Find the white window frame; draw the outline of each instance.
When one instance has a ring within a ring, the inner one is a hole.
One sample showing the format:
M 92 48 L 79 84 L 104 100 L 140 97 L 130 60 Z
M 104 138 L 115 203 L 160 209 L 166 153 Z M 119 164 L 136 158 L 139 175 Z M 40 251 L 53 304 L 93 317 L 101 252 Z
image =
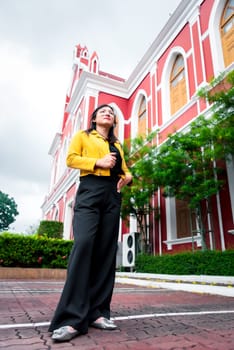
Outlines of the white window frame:
M 167 236 L 167 240 L 163 241 L 167 246 L 167 250 L 172 250 L 174 244 L 175 245 L 189 243 L 193 242 L 197 244 L 197 248 L 201 246 L 201 236 L 199 233 L 196 235 L 188 237 L 178 238 L 177 237 L 177 232 L 176 211 L 176 202 L 175 197 L 168 197 L 165 199 L 166 217 L 166 224 Z

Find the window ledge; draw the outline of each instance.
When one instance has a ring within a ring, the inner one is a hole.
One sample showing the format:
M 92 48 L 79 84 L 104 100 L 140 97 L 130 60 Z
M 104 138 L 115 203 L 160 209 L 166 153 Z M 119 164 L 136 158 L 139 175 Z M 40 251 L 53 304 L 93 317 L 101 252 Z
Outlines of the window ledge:
M 167 248 L 168 250 L 172 250 L 174 244 L 175 245 L 188 243 L 192 243 L 192 241 L 196 242 L 198 248 L 199 247 L 201 246 L 201 236 L 195 236 L 193 237 L 189 236 L 191 237 L 186 237 L 178 239 L 175 239 L 163 241 L 163 243 L 167 244 Z
M 165 129 L 172 124 L 180 117 L 191 108 L 198 99 L 197 95 L 196 97 L 195 95 L 190 101 L 186 102 L 186 104 L 179 108 L 176 112 L 172 114 L 168 112 L 168 113 L 164 115 L 164 119 L 162 124 L 160 127 L 160 132 L 164 131 L 164 129 Z

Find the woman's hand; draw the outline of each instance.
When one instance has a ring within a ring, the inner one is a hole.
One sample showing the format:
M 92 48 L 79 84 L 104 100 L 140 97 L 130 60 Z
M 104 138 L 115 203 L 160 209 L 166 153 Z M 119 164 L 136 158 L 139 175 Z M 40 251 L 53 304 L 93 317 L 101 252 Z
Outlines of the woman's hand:
M 115 152 L 111 152 L 102 158 L 98 159 L 97 160 L 95 165 L 100 168 L 107 169 L 113 168 L 116 162 L 116 154 Z
M 128 174 L 127 174 L 124 179 L 122 178 L 121 177 L 117 184 L 117 192 L 120 192 L 123 186 L 127 185 L 128 184 L 132 181 L 132 175 Z

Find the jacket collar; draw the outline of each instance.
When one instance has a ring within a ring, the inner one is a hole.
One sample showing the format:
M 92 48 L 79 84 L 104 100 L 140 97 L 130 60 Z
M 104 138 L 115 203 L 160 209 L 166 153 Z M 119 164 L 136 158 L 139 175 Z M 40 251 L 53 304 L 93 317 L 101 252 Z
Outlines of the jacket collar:
M 92 130 L 91 133 L 93 135 L 97 136 L 97 137 L 102 139 L 107 140 L 105 137 L 100 134 L 95 130 Z
M 102 136 L 94 129 L 95 130 L 92 130 L 90 134 L 91 134 L 98 137 L 99 138 L 107 140 Z M 115 144 L 117 143 L 118 145 L 119 141 L 117 140 L 116 139 Z

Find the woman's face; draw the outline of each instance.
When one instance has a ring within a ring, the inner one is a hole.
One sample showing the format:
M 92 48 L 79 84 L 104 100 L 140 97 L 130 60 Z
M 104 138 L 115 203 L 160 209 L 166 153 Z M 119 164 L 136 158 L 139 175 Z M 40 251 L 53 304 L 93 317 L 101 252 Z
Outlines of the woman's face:
M 115 120 L 115 116 L 113 111 L 110 107 L 106 106 L 105 106 L 101 108 L 97 111 L 97 112 L 95 120 L 96 124 L 96 126 L 100 126 L 104 127 L 104 126 L 109 128 L 113 126 Z

